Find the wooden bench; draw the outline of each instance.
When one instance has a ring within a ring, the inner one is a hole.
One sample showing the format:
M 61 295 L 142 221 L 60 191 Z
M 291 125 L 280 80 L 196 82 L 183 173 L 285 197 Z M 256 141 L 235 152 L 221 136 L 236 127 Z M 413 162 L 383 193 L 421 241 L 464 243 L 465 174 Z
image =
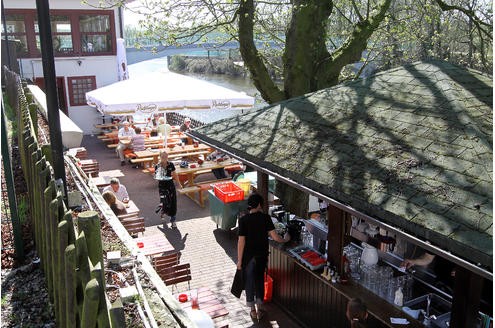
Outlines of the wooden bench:
M 81 164 L 81 166 L 80 166 L 82 170 L 86 175 L 88 177 L 98 177 L 99 173 L 99 163 L 96 161 L 94 161 L 94 162 L 86 164 Z
M 153 166 L 154 158 L 152 157 L 146 157 L 144 158 L 134 158 L 130 159 L 130 162 L 134 164 L 143 164 L 141 165 L 145 168 L 148 168 L 148 170 Z
M 179 264 L 179 261 L 181 256 L 181 252 L 177 252 L 175 251 L 165 255 L 156 256 L 152 257 L 152 264 L 156 272 L 158 273 L 169 267 L 174 266 Z
M 187 264 L 174 265 L 167 268 L 163 268 L 158 274 L 167 286 L 171 285 L 175 285 L 181 282 L 188 282 L 188 289 L 190 289 L 190 282 L 192 279 L 190 267 L 190 263 L 185 263 Z
M 128 159 L 135 159 L 137 157 L 135 153 L 131 150 L 126 149 L 125 151 L 124 149 L 124 157 Z
M 131 213 L 133 214 L 127 214 L 119 215 L 118 217 L 120 221 L 125 228 L 131 236 L 136 235 L 137 235 L 140 231 L 143 235 L 145 231 L 145 222 L 144 217 L 140 217 L 135 213 Z

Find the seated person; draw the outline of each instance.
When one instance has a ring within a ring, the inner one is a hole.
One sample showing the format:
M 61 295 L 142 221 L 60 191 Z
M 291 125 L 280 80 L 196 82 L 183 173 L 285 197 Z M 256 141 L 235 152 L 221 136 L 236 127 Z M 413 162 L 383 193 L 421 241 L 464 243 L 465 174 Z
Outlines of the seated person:
M 172 128 L 166 121 L 164 117 L 160 117 L 158 120 L 157 131 L 158 135 L 163 135 L 161 136 L 167 137 L 170 135 Z
M 133 151 L 141 151 L 145 150 L 145 135 L 143 134 L 141 134 L 141 128 L 137 127 L 135 129 L 135 136 L 134 134 L 131 138 L 131 147 Z
M 190 131 L 191 128 L 190 127 L 191 119 L 187 117 L 184 120 L 183 124 L 180 126 L 179 131 L 182 132 L 186 132 Z
M 211 161 L 216 161 L 220 158 L 227 159 L 229 158 L 226 154 L 217 150 L 216 150 L 210 154 L 206 157 L 206 160 Z M 212 173 L 215 175 L 216 179 L 222 179 L 227 178 L 227 175 L 224 169 L 225 168 L 215 168 L 217 169 L 212 169 Z
M 158 113 L 154 113 L 153 116 L 153 117 L 151 120 L 151 129 L 150 136 L 157 136 L 158 134 L 157 129 L 159 122 L 159 117 L 160 117 Z
M 121 184 L 120 183 L 119 179 L 114 177 L 110 181 L 110 185 L 105 187 L 102 192 L 111 191 L 117 199 L 118 200 L 123 202 L 126 203 L 129 201 L 129 196 L 125 186 Z
M 102 196 L 110 207 L 114 213 L 114 214 L 118 216 L 119 215 L 127 214 L 127 211 L 125 205 L 116 198 L 114 193 L 108 190 L 104 192 L 103 191 Z
M 130 123 L 126 120 L 123 124 L 123 126 L 118 132 L 119 143 L 116 149 L 116 151 L 118 155 L 121 162 L 121 165 L 125 165 L 125 163 L 124 150 L 132 146 L 130 141 L 135 134 L 135 130 L 134 129 L 130 127 Z
M 191 123 L 191 119 L 187 117 L 184 119 L 184 123 L 180 126 L 179 131 L 183 133 L 185 132 L 189 132 L 191 129 L 190 125 Z M 188 143 L 188 139 L 186 136 L 185 138 L 181 138 L 181 140 L 184 145 Z
M 362 300 L 358 298 L 353 299 L 349 300 L 346 310 L 346 316 L 350 323 L 350 328 L 363 328 L 367 327 L 368 312 L 366 305 L 362 301 Z

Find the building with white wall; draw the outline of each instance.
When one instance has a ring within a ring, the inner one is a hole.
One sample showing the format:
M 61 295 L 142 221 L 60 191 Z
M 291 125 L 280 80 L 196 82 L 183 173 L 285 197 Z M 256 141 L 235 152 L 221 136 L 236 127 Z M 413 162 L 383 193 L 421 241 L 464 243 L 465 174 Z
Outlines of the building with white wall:
M 114 8 L 104 9 L 98 8 L 99 0 L 90 0 L 85 3 L 79 0 L 49 0 L 50 15 L 57 85 L 60 109 L 87 134 L 93 133 L 95 123 L 101 123 L 101 114 L 95 109 L 86 104 L 85 93 L 94 89 L 119 81 L 119 75 L 117 55 L 117 39 L 123 37 L 123 17 L 121 8 Z M 2 23 L 2 39 L 6 35 L 8 39 L 20 41 L 17 53 L 19 68 L 21 76 L 32 81 L 43 89 L 44 83 L 41 55 L 37 13 L 35 0 L 4 0 L 5 16 L 5 30 Z

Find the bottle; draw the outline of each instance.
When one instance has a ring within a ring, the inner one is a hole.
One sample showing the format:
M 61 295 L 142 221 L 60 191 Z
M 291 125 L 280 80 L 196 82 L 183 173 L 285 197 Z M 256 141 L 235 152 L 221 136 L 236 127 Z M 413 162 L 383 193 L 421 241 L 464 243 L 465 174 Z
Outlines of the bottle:
M 324 267 L 324 271 L 323 271 L 322 276 L 323 278 L 324 276 L 325 280 L 328 274 L 328 267 L 326 264 Z
M 402 288 L 400 287 L 396 290 L 394 300 L 394 304 L 401 307 L 403 306 L 403 295 Z

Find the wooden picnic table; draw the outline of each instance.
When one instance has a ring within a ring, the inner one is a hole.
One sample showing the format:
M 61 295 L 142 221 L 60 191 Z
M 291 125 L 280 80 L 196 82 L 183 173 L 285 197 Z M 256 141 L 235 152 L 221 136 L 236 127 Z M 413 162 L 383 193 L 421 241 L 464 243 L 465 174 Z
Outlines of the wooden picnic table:
M 96 177 L 92 177 L 90 178 L 93 183 L 99 188 L 107 186 L 110 184 L 110 180 L 114 177 L 123 177 L 124 175 L 121 170 L 109 170 L 107 171 L 100 171 L 98 176 Z
M 164 148 L 164 138 L 162 137 L 157 136 L 153 137 L 146 137 L 144 143 L 145 147 L 148 148 Z M 167 146 L 177 145 L 179 142 L 179 138 L 167 138 Z M 119 140 L 115 138 L 115 142 L 111 143 L 106 146 L 109 148 L 115 148 L 118 146 Z M 132 140 L 120 140 L 121 143 L 126 144 L 130 144 Z
M 196 146 L 192 145 L 181 145 L 183 146 L 177 145 L 173 148 L 167 147 L 166 151 L 169 155 L 182 154 L 186 157 L 188 153 L 198 152 L 199 151 L 204 151 L 208 150 L 212 151 L 211 147 L 205 144 L 200 143 Z
M 115 170 L 111 170 L 101 171 L 99 173 L 99 177 L 105 177 L 107 176 L 112 178 L 113 177 L 122 177 L 124 176 L 123 172 L 119 169 L 113 169 Z
M 240 163 L 236 160 L 232 159 L 229 159 L 218 162 L 219 161 L 204 161 L 202 165 L 198 165 L 197 163 L 188 164 L 190 165 L 186 168 L 176 167 L 176 173 L 179 175 L 187 175 L 187 185 L 183 188 L 178 190 L 178 192 L 187 196 L 199 205 L 199 206 L 204 207 L 204 201 L 203 192 L 208 189 L 209 184 L 222 181 L 222 179 L 218 180 L 207 181 L 203 181 L 198 183 L 195 182 L 195 179 L 199 174 L 204 173 L 211 172 L 211 170 L 221 168 L 225 168 L 231 166 L 237 165 Z M 206 184 L 206 188 L 202 187 Z M 194 196 L 197 195 L 197 198 Z
M 163 234 L 155 234 L 133 239 L 138 243 L 142 243 L 142 247 L 139 248 L 141 253 L 147 256 L 151 256 L 167 252 L 174 251 L 174 247 L 171 244 Z
M 205 312 L 213 319 L 224 316 L 230 314 L 221 301 L 210 289 L 205 287 L 200 287 L 202 288 L 197 289 L 198 297 L 198 301 L 199 309 Z M 173 294 L 173 295 L 178 302 L 179 300 L 179 294 L 187 294 L 187 302 L 179 302 L 182 309 L 187 310 L 192 309 L 191 298 L 191 291 L 186 291 L 188 292 Z
M 113 123 L 105 123 L 101 124 L 95 124 L 94 127 L 100 129 L 115 129 L 119 126 L 117 124 Z
M 139 215 L 139 209 L 136 205 L 132 200 L 130 200 L 126 203 L 124 203 L 124 204 L 126 208 L 127 214 L 135 214 L 136 216 Z
M 198 144 L 197 148 L 192 145 L 176 146 L 173 148 L 168 147 L 163 149 L 169 154 L 169 159 L 171 160 L 183 157 L 190 157 L 196 159 L 201 155 L 206 156 L 212 151 L 210 147 L 204 144 Z M 142 151 L 135 151 L 136 159 L 130 161 L 133 163 L 142 163 L 145 168 L 145 172 L 154 172 L 148 169 L 159 162 L 159 157 L 160 151 L 151 149 L 147 149 Z
M 194 179 L 198 172 L 203 171 L 210 171 L 214 169 L 223 168 L 230 166 L 237 165 L 239 164 L 239 161 L 232 159 L 228 159 L 221 161 L 205 161 L 200 165 L 196 163 L 192 163 L 186 168 L 176 167 L 176 173 L 179 175 L 183 174 L 188 176 L 188 186 L 194 186 L 195 184 Z
M 147 172 L 150 171 L 149 169 L 153 167 L 154 164 L 158 163 L 159 159 L 160 152 L 159 150 L 151 149 L 152 150 L 145 149 L 147 150 L 139 151 L 135 151 L 134 153 L 136 157 L 135 159 L 131 159 L 132 164 L 133 163 L 141 163 Z

